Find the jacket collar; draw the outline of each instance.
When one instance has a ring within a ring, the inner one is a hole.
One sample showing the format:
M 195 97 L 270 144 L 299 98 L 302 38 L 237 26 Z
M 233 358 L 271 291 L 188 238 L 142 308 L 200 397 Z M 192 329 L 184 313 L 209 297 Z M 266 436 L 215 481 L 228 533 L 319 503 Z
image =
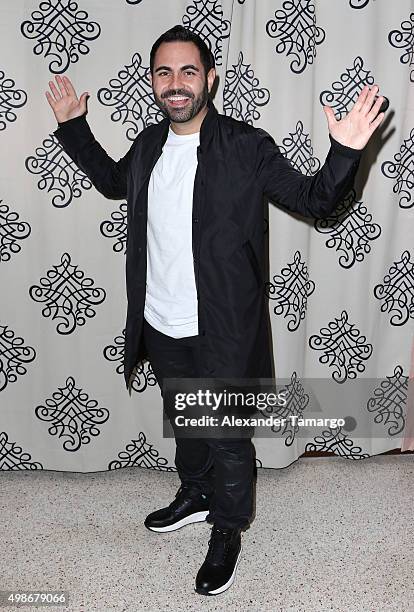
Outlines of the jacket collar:
M 200 132 L 200 149 L 203 150 L 206 145 L 208 145 L 213 135 L 216 125 L 218 116 L 218 112 L 213 102 L 209 96 L 207 104 L 208 111 L 201 125 Z
M 212 137 L 218 116 L 218 112 L 211 98 L 209 96 L 207 103 L 207 113 L 202 122 L 200 129 L 200 150 L 203 151 L 205 146 L 208 145 Z M 170 124 L 169 118 L 164 118 L 159 125 L 162 126 L 162 132 L 158 147 L 159 153 L 167 140 Z

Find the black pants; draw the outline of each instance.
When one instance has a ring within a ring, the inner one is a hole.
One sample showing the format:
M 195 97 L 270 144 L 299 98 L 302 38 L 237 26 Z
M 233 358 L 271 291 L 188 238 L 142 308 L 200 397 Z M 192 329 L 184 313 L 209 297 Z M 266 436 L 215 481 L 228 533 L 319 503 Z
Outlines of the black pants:
M 249 523 L 253 513 L 253 504 L 255 464 L 254 448 L 250 438 L 239 439 L 211 438 L 184 438 L 176 437 L 175 463 L 181 483 L 190 486 L 212 497 L 207 521 L 223 528 L 246 527 Z M 200 352 L 199 335 L 176 339 L 161 333 L 144 320 L 144 338 L 153 372 L 161 389 L 164 378 L 200 378 Z

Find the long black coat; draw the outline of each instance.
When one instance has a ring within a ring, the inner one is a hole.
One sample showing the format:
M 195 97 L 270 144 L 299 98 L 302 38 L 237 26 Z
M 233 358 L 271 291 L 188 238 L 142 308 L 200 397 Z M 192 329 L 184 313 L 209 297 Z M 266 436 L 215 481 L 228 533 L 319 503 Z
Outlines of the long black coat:
M 342 145 L 330 137 L 331 146 L 324 164 L 314 176 L 308 177 L 298 172 L 282 154 L 270 135 L 263 130 L 218 113 L 210 100 L 209 107 L 201 127 L 197 169 L 194 185 L 192 220 L 192 241 L 195 277 L 198 300 L 199 333 L 203 342 L 204 371 L 199 375 L 205 377 L 252 378 L 268 378 L 272 376 L 271 348 L 264 288 L 264 234 L 263 201 L 264 195 L 289 210 L 307 217 L 322 218 L 330 214 L 352 186 L 361 152 Z M 116 163 L 94 138 L 84 115 L 60 124 L 54 134 L 64 149 L 105 197 L 118 199 L 127 198 L 126 284 L 128 301 L 124 358 L 124 375 L 127 388 L 135 365 L 147 356 L 142 331 L 146 287 L 147 195 L 149 178 L 167 137 L 169 125 L 168 118 L 144 129 L 136 138 L 127 154 Z

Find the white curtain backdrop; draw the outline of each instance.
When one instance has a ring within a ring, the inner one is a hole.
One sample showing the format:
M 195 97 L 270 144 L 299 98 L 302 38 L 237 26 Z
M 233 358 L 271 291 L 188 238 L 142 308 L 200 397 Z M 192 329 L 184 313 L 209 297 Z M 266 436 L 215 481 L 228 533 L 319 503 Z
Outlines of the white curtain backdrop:
M 88 121 L 97 139 L 113 158 L 120 159 L 142 128 L 161 119 L 148 82 L 150 48 L 157 36 L 177 23 L 199 32 L 208 41 L 216 58 L 219 83 L 214 101 L 219 111 L 268 130 L 295 167 L 310 176 L 321 167 L 330 146 L 322 104 L 332 105 L 338 119 L 349 111 L 363 85 L 377 83 L 390 102 L 387 118 L 365 150 L 355 186 L 329 219 L 303 219 L 287 213 L 276 203 L 264 203 L 264 228 L 269 238 L 269 276 L 264 288 L 269 298 L 276 374 L 291 390 L 290 412 L 305 417 L 310 406 L 303 385 L 314 378 L 330 385 L 330 399 L 321 400 L 324 416 L 354 415 L 356 427 L 311 428 L 306 437 L 300 427 L 283 429 L 254 439 L 258 467 L 285 467 L 307 450 L 329 451 L 345 458 L 360 459 L 403 446 L 407 426 L 407 401 L 414 316 L 414 118 L 413 1 L 379 0 L 89 0 L 2 0 L 0 7 L 0 294 L 0 470 L 39 469 L 88 472 L 135 466 L 174 471 L 175 440 L 163 437 L 161 396 L 148 361 L 137 371 L 131 396 L 125 389 L 122 368 L 126 298 L 125 279 L 126 203 L 104 199 L 64 153 L 53 134 L 57 126 L 44 94 L 53 75 L 68 73 L 79 93 L 90 91 Z

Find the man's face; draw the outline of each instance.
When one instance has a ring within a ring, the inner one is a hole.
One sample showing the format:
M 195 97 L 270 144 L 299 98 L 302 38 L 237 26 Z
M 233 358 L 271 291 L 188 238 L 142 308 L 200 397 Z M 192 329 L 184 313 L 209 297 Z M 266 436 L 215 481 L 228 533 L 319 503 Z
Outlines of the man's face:
M 195 117 L 206 104 L 209 92 L 213 84 L 216 72 L 212 68 L 206 78 L 198 47 L 192 42 L 176 42 L 161 43 L 155 56 L 152 80 L 152 87 L 156 103 L 171 121 L 179 123 L 186 122 Z

